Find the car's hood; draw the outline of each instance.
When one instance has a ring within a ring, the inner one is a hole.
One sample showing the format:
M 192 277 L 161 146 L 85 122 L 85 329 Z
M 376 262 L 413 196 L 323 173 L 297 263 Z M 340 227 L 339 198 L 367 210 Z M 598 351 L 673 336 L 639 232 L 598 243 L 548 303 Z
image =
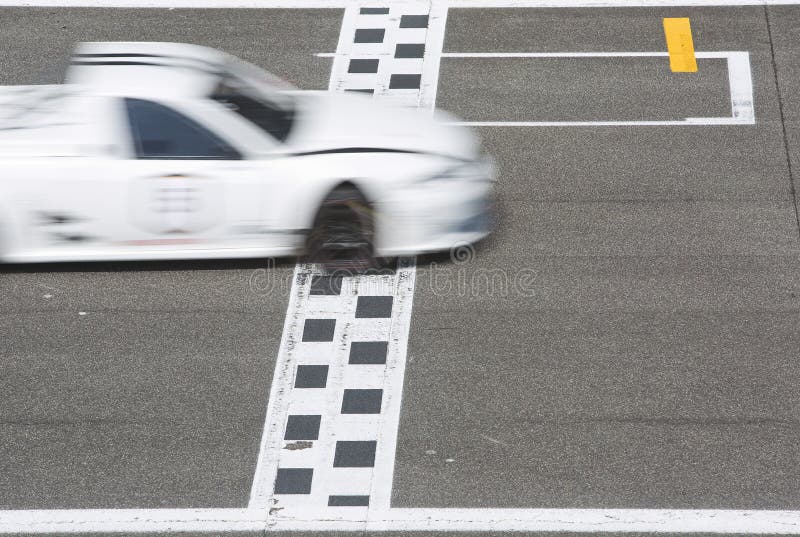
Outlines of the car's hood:
M 297 103 L 297 113 L 296 124 L 288 140 L 294 152 L 303 153 L 311 152 L 366 151 L 388 150 L 432 154 L 467 160 L 477 159 L 479 151 L 479 140 L 471 130 L 449 124 L 457 119 L 442 112 L 431 113 L 427 111 L 409 108 L 382 106 L 366 96 L 309 91 L 296 93 Z

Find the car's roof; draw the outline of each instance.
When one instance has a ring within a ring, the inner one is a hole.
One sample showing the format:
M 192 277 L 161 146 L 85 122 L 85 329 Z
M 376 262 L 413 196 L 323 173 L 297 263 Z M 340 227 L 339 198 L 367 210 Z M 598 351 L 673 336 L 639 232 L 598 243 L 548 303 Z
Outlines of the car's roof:
M 155 93 L 160 96 L 188 98 L 208 95 L 231 62 L 231 57 L 224 53 L 207 47 L 176 43 L 144 42 L 83 42 L 77 47 L 67 72 L 66 82 L 93 88 L 97 91 L 130 95 Z
M 73 55 L 66 77 L 66 82 L 90 88 L 96 92 L 115 95 L 185 99 L 208 97 L 223 78 L 230 77 L 245 81 L 265 92 L 292 89 L 290 85 L 262 70 L 221 51 L 211 48 L 192 44 L 159 42 L 86 42 L 78 45 Z

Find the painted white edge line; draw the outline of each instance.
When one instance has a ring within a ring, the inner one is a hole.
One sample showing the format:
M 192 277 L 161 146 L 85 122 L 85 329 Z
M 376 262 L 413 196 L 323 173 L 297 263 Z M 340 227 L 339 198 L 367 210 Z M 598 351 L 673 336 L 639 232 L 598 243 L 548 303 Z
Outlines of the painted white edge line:
M 24 510 L 0 511 L 0 533 L 41 533 L 156 532 L 178 531 L 185 532 L 261 531 L 266 528 L 265 512 L 246 509 L 76 509 L 74 510 Z
M 441 52 L 441 58 L 567 58 L 620 57 L 668 57 L 670 53 L 659 51 L 636 51 L 632 52 L 620 51 L 612 51 L 608 52 L 475 52 L 471 53 L 453 52 Z M 729 58 L 734 55 L 748 54 L 747 52 L 737 51 L 696 51 L 695 56 L 699 58 Z M 337 57 L 341 54 L 328 52 L 326 53 L 315 53 L 316 57 Z
M 115 8 L 247 8 L 255 9 L 278 8 L 290 9 L 335 8 L 341 9 L 360 1 L 356 0 L 0 0 L 0 7 L 82 7 Z M 446 0 L 448 7 L 455 8 L 574 8 L 607 7 L 625 8 L 630 7 L 724 7 L 774 5 L 799 5 L 800 0 Z M 403 0 L 392 0 L 393 5 Z
M 669 53 L 665 51 L 611 51 L 607 52 L 468 52 L 464 53 L 460 52 L 441 53 L 443 58 L 572 58 L 621 57 L 668 57 Z M 728 58 L 732 55 L 742 54 L 742 51 L 697 51 L 694 55 L 698 58 L 712 59 L 717 58 Z
M 800 4 L 797 0 L 449 0 L 449 8 L 556 8 L 589 7 L 623 8 L 628 7 L 723 7 L 777 5 L 791 5 Z
M 289 394 L 283 387 L 289 385 L 294 372 L 287 350 L 294 347 L 295 342 L 291 340 L 297 330 L 296 326 L 302 316 L 301 307 L 303 303 L 303 296 L 296 292 L 298 276 L 308 268 L 298 262 L 292 274 L 290 298 L 287 309 L 270 391 L 261 442 L 248 505 L 249 509 L 260 511 L 262 520 L 266 521 L 273 484 L 275 477 L 274 472 L 277 467 L 284 423 L 284 411 Z
M 584 127 L 619 126 L 714 126 L 737 125 L 754 125 L 754 120 L 722 117 L 724 118 L 687 118 L 683 120 L 643 121 L 518 121 L 452 122 L 451 125 L 470 127 Z
M 338 520 L 280 520 L 268 526 L 261 510 L 243 509 L 40 510 L 14 511 L 0 511 L 0 533 L 157 532 L 280 531 L 526 531 L 619 532 L 775 534 L 800 534 L 800 511 L 732 510 L 590 509 L 400 509 L 372 513 L 368 521 Z
M 746 121 L 754 122 L 754 102 L 750 63 L 748 52 L 730 52 L 728 58 L 728 65 L 729 83 L 731 98 L 732 114 L 734 118 Z
M 340 530 L 391 531 L 444 531 L 497 532 L 501 531 L 554 532 L 601 532 L 704 533 L 795 534 L 800 532 L 800 511 L 684 510 L 614 509 L 421 509 L 393 509 L 380 519 L 371 519 L 366 525 L 342 524 L 334 528 Z M 311 524 L 287 526 L 279 529 L 309 530 L 314 528 Z
M 438 89 L 440 66 L 444 42 L 448 11 L 447 0 L 431 0 L 431 6 L 429 14 L 429 23 L 426 38 L 423 62 L 422 82 L 419 106 L 430 111 L 434 111 Z

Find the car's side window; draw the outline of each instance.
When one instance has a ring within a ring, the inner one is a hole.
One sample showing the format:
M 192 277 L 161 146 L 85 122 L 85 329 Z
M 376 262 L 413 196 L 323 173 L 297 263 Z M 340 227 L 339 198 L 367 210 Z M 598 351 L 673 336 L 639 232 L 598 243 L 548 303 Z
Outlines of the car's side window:
M 210 97 L 225 105 L 231 110 L 280 141 L 285 141 L 293 126 L 294 115 L 292 110 L 286 110 L 265 104 L 242 93 L 229 88 L 221 87 Z
M 147 100 L 126 98 L 125 102 L 136 158 L 141 159 L 200 159 L 223 160 L 242 159 L 240 153 L 210 131 L 191 119 L 166 106 Z

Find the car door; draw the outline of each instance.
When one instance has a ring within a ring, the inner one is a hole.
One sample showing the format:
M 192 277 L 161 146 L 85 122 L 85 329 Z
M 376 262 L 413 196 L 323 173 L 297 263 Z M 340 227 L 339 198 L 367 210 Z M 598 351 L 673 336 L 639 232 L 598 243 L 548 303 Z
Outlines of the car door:
M 59 102 L 61 116 L 51 124 L 40 127 L 33 125 L 19 131 L 19 139 L 27 140 L 34 152 L 31 157 L 15 159 L 13 167 L 13 179 L 7 182 L 5 196 L 9 205 L 15 231 L 15 240 L 11 245 L 13 259 L 21 261 L 93 260 L 109 258 L 122 234 L 119 225 L 119 215 L 125 206 L 126 184 L 118 173 L 119 155 L 115 154 L 113 126 L 118 124 L 114 99 L 91 95 L 71 95 Z
M 258 255 L 272 246 L 263 224 L 266 167 L 263 162 L 247 160 L 239 149 L 196 118 L 191 117 L 174 107 L 154 100 L 125 98 L 123 102 L 127 118 L 131 147 L 125 173 L 129 178 L 129 191 L 126 217 L 131 234 L 124 242 L 124 246 L 140 249 L 153 255 L 160 251 L 199 257 L 219 255 L 218 250 L 240 250 Z
M 113 160 L 101 157 L 87 158 L 58 158 L 30 159 L 15 168 L 15 179 L 18 185 L 13 194 L 11 206 L 16 217 L 19 243 L 13 253 L 21 255 L 19 261 L 53 260 L 100 260 L 108 257 L 115 247 L 119 232 L 117 218 L 125 203 L 125 185 L 106 172 L 116 164 Z

